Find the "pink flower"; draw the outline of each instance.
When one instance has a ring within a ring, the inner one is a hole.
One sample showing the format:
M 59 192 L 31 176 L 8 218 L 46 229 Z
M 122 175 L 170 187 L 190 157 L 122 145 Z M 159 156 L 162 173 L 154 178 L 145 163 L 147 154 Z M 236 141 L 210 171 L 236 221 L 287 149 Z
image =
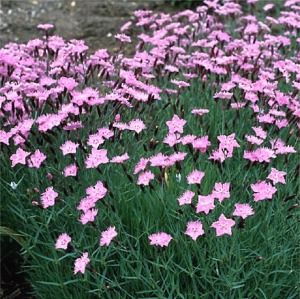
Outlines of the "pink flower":
M 254 214 L 254 212 L 252 208 L 249 204 L 241 204 L 237 203 L 236 205 L 235 203 L 235 209 L 233 213 L 234 216 L 238 216 L 243 218 L 244 219 L 248 217 L 249 216 Z
M 221 236 L 225 234 L 232 235 L 232 228 L 235 224 L 235 221 L 229 218 L 226 218 L 223 213 L 221 215 L 218 220 L 218 221 L 215 222 L 210 226 L 216 229 L 216 234 L 217 236 Z
M 152 234 L 148 237 L 150 241 L 150 245 L 153 245 L 163 247 L 167 247 L 172 239 L 173 239 L 172 236 L 164 232 L 160 232 Z
M 194 240 L 196 241 L 196 239 L 200 236 L 204 234 L 204 232 L 202 224 L 200 221 L 191 221 L 187 223 L 187 227 L 185 233 L 185 234 L 189 236 Z
M 192 199 L 195 195 L 195 193 L 189 190 L 186 191 L 177 199 L 180 206 L 187 204 L 191 204 L 192 203 Z
M 66 250 L 68 246 L 68 245 L 71 241 L 71 237 L 67 234 L 66 233 L 62 233 L 57 239 L 55 246 L 56 249 L 62 249 Z
M 100 244 L 100 246 L 108 246 L 111 242 L 117 235 L 117 233 L 115 229 L 115 227 L 109 227 L 109 228 L 101 233 Z
M 277 170 L 276 168 L 271 168 L 271 171 L 267 178 L 268 179 L 272 181 L 274 185 L 275 184 L 277 183 L 286 184 L 285 178 L 286 174 L 286 172 Z
M 25 165 L 26 163 L 26 159 L 30 154 L 30 152 L 27 152 L 22 149 L 23 148 L 18 148 L 15 154 L 11 155 L 10 159 L 12 162 L 12 167 L 13 167 L 18 164 L 22 164 Z
M 124 154 L 119 156 L 116 156 L 111 159 L 111 163 L 114 163 L 121 164 L 129 159 L 129 157 L 127 153 Z
M 215 208 L 214 202 L 214 198 L 212 195 L 202 196 L 204 195 L 199 195 L 198 198 L 198 202 L 196 208 L 196 213 L 204 212 L 205 214 L 209 214 L 209 212 Z
M 80 220 L 80 222 L 84 225 L 88 223 L 89 222 L 94 222 L 96 216 L 98 212 L 98 209 L 96 209 L 92 208 L 92 209 L 85 211 L 85 213 L 81 215 Z
M 88 257 L 88 252 L 84 252 L 82 256 L 81 257 L 76 259 L 75 261 L 74 268 L 74 274 L 78 274 L 76 273 L 80 272 L 83 274 L 84 274 L 86 266 L 89 264 L 90 260 Z
M 193 114 L 195 114 L 199 116 L 203 116 L 205 114 L 209 113 L 209 110 L 207 109 L 194 109 L 190 112 Z
M 71 154 L 75 154 L 77 149 L 79 145 L 80 144 L 75 143 L 71 141 L 67 141 L 62 145 L 61 145 L 60 149 L 62 150 L 63 154 L 64 155 Z
M 252 151 L 244 151 L 244 153 L 243 158 L 246 159 L 250 160 L 252 162 L 258 162 L 260 163 L 265 162 L 269 163 L 271 162 L 271 158 L 276 158 L 276 156 L 273 150 L 268 148 L 263 147 L 261 148 L 257 148 L 256 150 Z
M 130 43 L 131 42 L 131 38 L 128 36 L 124 34 L 117 34 L 116 33 L 115 38 L 121 41 L 122 42 Z
M 54 205 L 55 204 L 55 200 L 58 196 L 58 194 L 54 189 L 53 187 L 48 187 L 45 191 L 41 196 L 41 200 L 43 208 L 45 209 L 49 207 Z
M 59 86 L 60 86 L 67 89 L 68 91 L 72 91 L 78 84 L 73 78 L 61 77 L 58 81 Z
M 78 167 L 77 168 L 76 164 L 71 164 L 69 165 L 64 168 L 64 176 L 66 177 L 71 176 L 75 177 L 77 175 Z
M 192 141 L 192 145 L 194 149 L 198 150 L 202 153 L 205 153 L 210 145 L 211 145 L 210 141 L 208 140 L 208 136 L 205 136 L 197 138 L 196 139 Z
M 5 143 L 3 144 L 9 145 L 9 140 L 11 137 L 12 136 L 11 133 L 8 132 L 8 133 L 3 130 L 0 130 L 0 143 Z
M 148 162 L 149 164 L 149 159 L 143 158 L 141 158 L 137 164 L 135 166 L 134 170 L 134 174 L 136 174 L 140 172 L 140 171 L 144 171 L 147 166 Z
M 260 201 L 266 199 L 272 199 L 272 196 L 276 193 L 277 189 L 270 184 L 265 181 L 261 181 L 254 184 L 251 184 L 251 189 L 253 190 L 254 194 L 254 201 Z
M 146 171 L 141 173 L 140 172 L 137 183 L 139 185 L 146 185 L 148 186 L 150 181 L 154 179 L 154 174 L 150 171 Z
M 186 123 L 186 121 L 185 120 L 178 117 L 178 115 L 174 114 L 173 118 L 165 123 L 167 124 L 167 125 L 169 129 L 169 133 L 173 134 L 174 133 L 178 132 L 179 133 L 183 133 L 183 128 Z
M 100 145 L 104 143 L 105 141 L 103 137 L 98 133 L 94 134 L 89 135 L 89 137 L 87 143 L 88 145 L 92 146 L 92 147 L 97 149 L 99 146 Z
M 36 150 L 30 157 L 30 159 L 28 161 L 28 166 L 32 168 L 40 168 L 40 167 L 44 160 L 46 160 L 46 155 L 41 152 L 40 150 Z
M 195 170 L 191 172 L 187 177 L 188 184 L 200 184 L 202 180 L 205 175 L 205 173 L 201 171 L 197 170 Z
M 230 187 L 230 183 L 215 183 L 214 188 L 212 194 L 213 197 L 217 199 L 221 202 L 225 199 L 228 198 L 230 198 L 230 190 L 229 192 Z
M 91 186 L 86 189 L 86 193 L 91 197 L 94 199 L 99 200 L 103 198 L 104 198 L 107 193 L 107 190 L 101 181 L 99 181 L 93 186 Z
M 134 131 L 137 133 L 139 133 L 146 128 L 146 127 L 143 121 L 139 119 L 134 119 L 136 120 L 131 120 L 128 125 L 127 129 Z
M 37 25 L 37 28 L 43 30 L 47 31 L 54 28 L 54 25 L 52 24 L 41 24 Z
M 232 134 L 227 136 L 225 135 L 221 135 L 217 137 L 220 142 L 219 148 L 223 150 L 225 149 L 229 152 L 232 153 L 233 149 L 236 148 L 240 147 L 240 146 L 235 139 L 235 133 Z M 228 157 L 231 157 L 231 155 L 227 154 Z

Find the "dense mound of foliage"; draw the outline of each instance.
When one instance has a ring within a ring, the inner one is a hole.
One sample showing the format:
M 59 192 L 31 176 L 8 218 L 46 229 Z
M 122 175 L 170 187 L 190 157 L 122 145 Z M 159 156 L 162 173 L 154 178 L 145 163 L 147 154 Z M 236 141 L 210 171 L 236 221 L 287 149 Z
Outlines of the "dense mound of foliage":
M 2 223 L 18 231 L 22 236 L 27 271 L 38 298 L 296 298 L 299 291 L 297 264 L 299 226 L 297 222 L 299 187 L 297 147 L 299 143 L 300 92 L 300 1 L 288 0 L 280 10 L 271 3 L 261 7 L 256 1 L 250 0 L 244 10 L 235 1 L 206 1 L 194 11 L 186 10 L 172 15 L 147 11 L 135 11 L 135 20 L 125 23 L 116 37 L 120 43 L 120 51 L 114 55 L 103 48 L 90 55 L 84 41 L 75 40 L 67 41 L 53 33 L 52 24 L 39 24 L 43 37 L 21 44 L 9 43 L 0 50 L 0 119 Z M 123 51 L 127 43 L 136 43 L 134 55 L 126 57 Z M 141 32 L 136 36 L 130 34 L 133 28 Z

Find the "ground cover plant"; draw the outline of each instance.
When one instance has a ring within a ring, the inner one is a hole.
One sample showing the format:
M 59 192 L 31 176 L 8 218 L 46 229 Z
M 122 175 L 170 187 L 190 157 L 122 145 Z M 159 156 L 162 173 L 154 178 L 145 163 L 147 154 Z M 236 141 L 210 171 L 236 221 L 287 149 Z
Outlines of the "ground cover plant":
M 300 1 L 292 0 L 276 5 L 249 0 L 244 7 L 233 1 L 206 1 L 196 9 L 170 14 L 141 10 L 134 12 L 134 20 L 126 22 L 115 37 L 121 43 L 118 53 L 109 53 L 105 48 L 90 54 L 84 41 L 74 40 L 67 41 L 55 35 L 53 24 L 39 24 L 41 36 L 24 44 L 9 43 L 0 50 L 0 86 L 1 204 L 2 224 L 19 234 L 14 236 L 23 246 L 24 267 L 37 298 L 295 298 L 299 296 L 299 164 L 300 68 Z M 136 43 L 133 55 L 124 55 L 125 45 Z M 130 33 L 134 30 L 141 32 L 135 36 Z

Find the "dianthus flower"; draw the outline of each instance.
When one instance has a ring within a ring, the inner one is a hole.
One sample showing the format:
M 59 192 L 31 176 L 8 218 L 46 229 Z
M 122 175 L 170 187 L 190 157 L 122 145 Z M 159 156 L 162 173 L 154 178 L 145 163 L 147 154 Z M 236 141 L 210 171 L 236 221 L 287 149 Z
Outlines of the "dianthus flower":
M 167 247 L 172 239 L 173 239 L 172 236 L 164 232 L 159 232 L 157 233 L 152 234 L 148 237 L 148 239 L 149 237 L 150 245 L 153 245 L 163 247 Z
M 71 237 L 67 234 L 66 233 L 62 233 L 57 239 L 56 241 L 55 248 L 58 249 L 62 249 L 66 250 L 68 246 L 68 245 L 71 241 Z
M 116 232 L 115 227 L 109 227 L 109 228 L 101 233 L 100 244 L 100 246 L 108 246 L 111 242 L 117 235 L 117 230 Z
M 83 274 L 85 273 L 85 269 L 88 264 L 89 264 L 90 260 L 88 256 L 88 252 L 84 252 L 82 256 L 81 257 L 76 259 L 75 261 L 74 268 L 74 274 L 78 274 L 76 273 L 81 272 Z
M 286 184 L 285 178 L 286 174 L 286 172 L 277 170 L 276 168 L 271 168 L 271 171 L 267 178 L 268 179 L 272 181 L 274 185 L 275 184 L 279 183 L 283 184 Z
M 254 212 L 252 208 L 249 204 L 241 204 L 237 203 L 236 205 L 235 203 L 235 209 L 233 213 L 233 216 L 238 216 L 243 218 L 244 219 L 248 217 L 249 216 L 254 214 Z
M 198 237 L 204 234 L 204 232 L 202 224 L 200 221 L 191 221 L 187 223 L 187 227 L 185 233 L 185 234 L 189 236 L 194 240 L 196 241 Z
M 200 184 L 202 180 L 205 175 L 205 173 L 201 171 L 197 170 L 195 170 L 191 172 L 187 177 L 188 184 Z
M 218 221 L 215 222 L 210 226 L 216 229 L 216 234 L 217 236 L 221 236 L 225 234 L 232 235 L 232 228 L 235 224 L 235 221 L 229 218 L 226 218 L 224 214 L 221 214 L 221 215 L 218 220 Z
M 43 208 L 45 209 L 49 207 L 54 205 L 55 204 L 55 200 L 58 196 L 58 194 L 54 189 L 53 187 L 48 187 L 45 191 L 41 196 L 41 200 Z

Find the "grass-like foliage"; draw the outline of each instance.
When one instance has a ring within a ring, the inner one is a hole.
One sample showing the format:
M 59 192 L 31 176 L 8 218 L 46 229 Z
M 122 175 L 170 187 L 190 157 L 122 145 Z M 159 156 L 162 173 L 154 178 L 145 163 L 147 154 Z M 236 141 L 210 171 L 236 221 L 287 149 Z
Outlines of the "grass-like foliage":
M 43 37 L 21 44 L 9 43 L 0 50 L 0 86 L 1 203 L 2 225 L 6 227 L 5 232 L 13 231 L 23 247 L 24 267 L 37 298 L 185 298 L 290 298 L 296 298 L 299 294 L 299 170 L 299 123 L 300 57 L 299 52 L 300 4 L 290 0 L 281 5 L 264 5 L 250 1 L 243 9 L 238 3 L 227 1 L 206 1 L 194 11 L 186 10 L 172 15 L 147 11 L 135 11 L 133 20 L 125 24 L 116 37 L 120 44 L 120 50 L 114 54 L 103 48 L 90 55 L 84 42 L 76 40 L 66 41 L 55 35 L 52 24 L 38 25 Z M 135 52 L 126 56 L 123 51 L 129 43 L 134 44 Z

